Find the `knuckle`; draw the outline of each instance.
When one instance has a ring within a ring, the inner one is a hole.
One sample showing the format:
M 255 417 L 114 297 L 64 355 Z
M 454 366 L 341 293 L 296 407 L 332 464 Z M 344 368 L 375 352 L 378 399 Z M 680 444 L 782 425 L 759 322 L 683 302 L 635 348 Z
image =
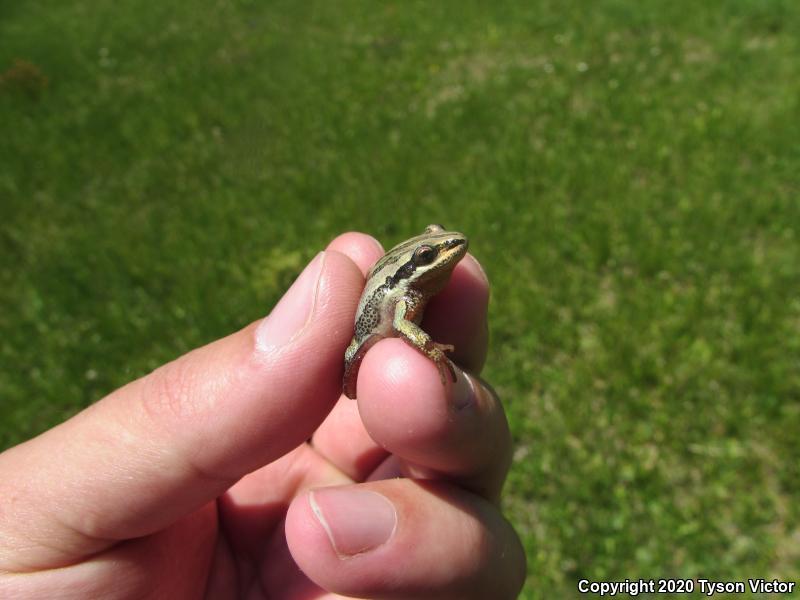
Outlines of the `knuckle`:
M 198 377 L 196 372 L 187 361 L 179 359 L 161 366 L 147 377 L 141 398 L 142 404 L 148 416 L 159 423 L 163 423 L 165 419 L 174 419 L 180 421 L 196 416 L 200 408 L 193 399 L 198 386 Z
M 140 394 L 141 414 L 145 421 L 144 425 L 159 433 L 174 442 L 161 448 L 164 455 L 158 458 L 178 470 L 188 474 L 191 479 L 230 483 L 231 476 L 209 463 L 189 440 L 195 440 L 200 432 L 208 431 L 218 407 L 218 394 L 213 384 L 206 380 L 201 364 L 184 357 L 161 366 L 145 378 L 145 383 Z

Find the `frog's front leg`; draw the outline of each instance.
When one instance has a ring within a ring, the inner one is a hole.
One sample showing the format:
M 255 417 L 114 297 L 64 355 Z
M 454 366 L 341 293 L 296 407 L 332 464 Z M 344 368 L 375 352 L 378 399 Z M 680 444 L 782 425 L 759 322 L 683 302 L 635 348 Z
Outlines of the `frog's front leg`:
M 449 344 L 441 344 L 433 341 L 431 337 L 414 322 L 424 306 L 422 299 L 413 295 L 406 295 L 396 303 L 393 320 L 393 328 L 398 335 L 436 363 L 443 386 L 446 382 L 445 370 L 449 372 L 453 382 L 456 382 L 456 375 L 452 364 L 446 356 L 444 352 L 454 350 L 454 346 Z

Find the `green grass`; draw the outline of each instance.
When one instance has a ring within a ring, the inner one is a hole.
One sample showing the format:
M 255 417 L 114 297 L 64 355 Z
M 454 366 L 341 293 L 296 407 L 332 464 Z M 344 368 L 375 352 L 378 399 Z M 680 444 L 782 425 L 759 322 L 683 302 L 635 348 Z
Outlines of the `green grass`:
M 675 577 L 796 579 L 800 569 L 800 36 L 800 5 L 791 0 L 469 2 L 164 2 L 145 6 L 128 0 L 66 3 L 47 0 L 3 3 L 0 15 L 0 448 L 27 439 L 158 364 L 264 315 L 308 258 L 342 230 L 365 230 L 390 245 L 437 221 L 464 231 L 493 282 L 492 350 L 486 372 L 507 404 L 517 447 L 505 504 L 527 547 L 530 573 L 525 598 L 577 597 L 576 580 Z

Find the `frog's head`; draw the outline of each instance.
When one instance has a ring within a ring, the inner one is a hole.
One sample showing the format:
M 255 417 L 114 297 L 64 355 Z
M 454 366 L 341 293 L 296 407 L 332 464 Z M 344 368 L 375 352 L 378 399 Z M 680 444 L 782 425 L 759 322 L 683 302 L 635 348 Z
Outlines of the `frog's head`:
M 468 248 L 468 239 L 463 233 L 445 230 L 441 225 L 429 225 L 423 234 L 410 239 L 389 251 L 386 255 L 397 257 L 397 269 L 391 277 L 393 285 L 401 284 L 434 293 L 444 287 L 457 263 L 464 257 Z

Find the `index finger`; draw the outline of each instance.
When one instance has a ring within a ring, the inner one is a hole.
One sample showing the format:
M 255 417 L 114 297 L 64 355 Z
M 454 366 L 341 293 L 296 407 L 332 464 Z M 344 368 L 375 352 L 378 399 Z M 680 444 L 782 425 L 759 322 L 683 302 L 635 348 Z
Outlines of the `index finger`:
M 401 476 L 431 479 L 447 479 L 492 501 L 498 500 L 510 464 L 512 443 L 503 405 L 490 388 L 475 376 L 456 368 L 457 382 L 443 386 L 436 369 L 427 358 L 400 341 L 392 339 L 379 342 L 365 359 L 363 366 L 364 376 L 358 399 L 359 411 L 365 427 L 372 439 L 391 453 L 390 464 L 382 464 L 369 479 Z

